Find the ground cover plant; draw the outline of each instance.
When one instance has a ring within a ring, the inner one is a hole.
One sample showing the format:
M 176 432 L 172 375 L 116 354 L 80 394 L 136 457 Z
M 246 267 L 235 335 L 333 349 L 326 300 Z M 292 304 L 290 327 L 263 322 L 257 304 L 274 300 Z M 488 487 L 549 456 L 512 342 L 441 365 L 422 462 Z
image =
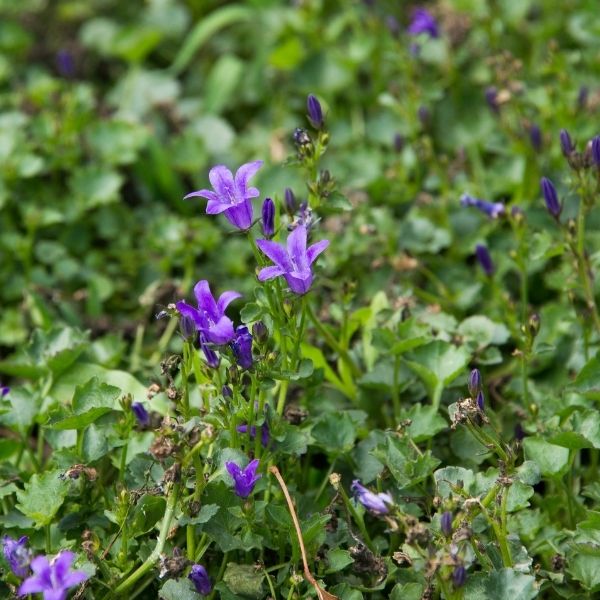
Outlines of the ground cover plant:
M 0 299 L 0 596 L 57 599 L 177 598 L 472 599 L 595 598 L 600 592 L 600 413 L 600 318 L 598 304 L 600 153 L 597 10 L 594 2 L 509 1 L 351 2 L 257 0 L 237 3 L 178 0 L 61 2 L 0 0 Z

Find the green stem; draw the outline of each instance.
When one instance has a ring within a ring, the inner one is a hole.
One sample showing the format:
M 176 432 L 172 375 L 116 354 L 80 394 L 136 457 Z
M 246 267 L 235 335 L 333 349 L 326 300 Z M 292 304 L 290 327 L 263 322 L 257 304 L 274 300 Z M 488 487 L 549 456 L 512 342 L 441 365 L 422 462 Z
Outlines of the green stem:
M 128 448 L 128 442 L 126 441 L 122 448 L 121 452 L 119 472 L 119 482 L 122 483 L 124 482 L 126 467 L 127 456 Z
M 158 538 L 155 548 L 142 565 L 126 578 L 114 591 L 117 596 L 122 594 L 128 590 L 141 578 L 152 569 L 155 563 L 159 558 L 164 549 L 179 496 L 180 488 L 180 484 L 175 482 L 167 498 L 167 503 L 166 508 Z
M 52 552 L 51 531 L 51 527 L 48 523 L 45 528 L 45 546 L 46 554 L 50 555 Z
M 359 528 L 363 537 L 365 544 L 373 553 L 374 549 L 373 543 L 366 528 L 364 521 L 362 517 L 356 510 L 349 499 L 343 487 L 340 484 L 338 490 L 347 509 L 351 515 L 353 519 Z

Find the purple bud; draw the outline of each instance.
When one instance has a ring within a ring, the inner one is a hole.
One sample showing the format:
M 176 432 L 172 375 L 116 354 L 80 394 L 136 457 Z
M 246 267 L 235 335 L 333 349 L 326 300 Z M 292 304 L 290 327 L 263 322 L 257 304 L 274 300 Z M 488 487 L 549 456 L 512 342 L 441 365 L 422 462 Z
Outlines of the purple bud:
M 485 408 L 485 403 L 483 391 L 480 390 L 477 395 L 476 401 L 478 409 L 483 412 Z
M 0 384 L 0 398 L 1 398 L 7 395 L 10 391 L 10 387 L 6 386 Z
M 67 49 L 62 49 L 57 52 L 55 61 L 58 73 L 63 77 L 68 79 L 72 78 L 75 74 L 75 66 L 73 56 Z
M 204 335 L 200 333 L 200 346 L 205 357 L 206 362 L 208 366 L 214 369 L 218 368 L 220 363 L 220 358 L 216 352 L 209 346 L 207 341 Z
M 575 149 L 573 142 L 570 135 L 566 129 L 561 129 L 559 137 L 560 138 L 560 142 L 562 153 L 567 159 Z
M 29 572 L 29 567 L 32 557 L 31 550 L 27 548 L 27 544 L 28 540 L 27 536 L 23 536 L 17 540 L 15 540 L 8 536 L 3 536 L 2 541 L 4 558 L 15 575 L 20 578 L 26 577 Z
M 494 113 L 499 114 L 500 106 L 498 102 L 498 89 L 494 86 L 490 86 L 486 88 L 484 95 L 486 102 L 490 108 Z
M 324 122 L 322 110 L 319 100 L 313 95 L 309 94 L 307 98 L 307 104 L 308 118 L 311 124 L 314 128 L 319 129 L 323 126 Z
M 284 198 L 285 208 L 288 215 L 293 216 L 297 209 L 297 204 L 295 196 L 293 192 L 290 188 L 286 188 L 284 194 Z
M 492 260 L 488 250 L 485 245 L 477 244 L 475 251 L 476 257 L 480 265 L 487 276 L 490 277 L 493 275 L 495 268 Z
M 459 565 L 454 568 L 452 575 L 452 580 L 455 587 L 462 587 L 466 583 L 467 575 L 466 569 L 463 565 Z
M 195 337 L 197 333 L 196 324 L 190 316 L 186 315 L 182 315 L 179 323 L 181 335 L 185 341 L 192 341 Z
M 263 235 L 267 238 L 271 238 L 274 234 L 274 224 L 275 208 L 273 200 L 270 198 L 266 198 L 263 203 L 262 210 L 262 227 Z
M 261 431 L 261 442 L 263 447 L 267 447 L 269 443 L 270 439 L 270 432 L 269 427 L 267 422 L 265 421 L 263 425 L 260 427 Z M 236 429 L 240 433 L 248 433 L 248 424 L 242 424 L 236 427 Z M 256 435 L 256 426 L 250 426 L 250 436 L 253 440 Z
M 394 136 L 393 140 L 393 144 L 395 151 L 399 153 L 403 150 L 405 141 L 404 136 L 398 133 L 397 132 Z
M 312 144 L 312 140 L 310 136 L 306 130 L 302 128 L 296 128 L 293 133 L 293 140 L 297 147 L 306 146 Z
M 194 585 L 197 592 L 202 595 L 207 595 L 211 593 L 212 589 L 212 585 L 205 567 L 199 564 L 194 564 L 192 567 L 188 577 Z
M 589 93 L 589 88 L 586 86 L 581 86 L 578 93 L 577 103 L 578 109 L 586 109 L 587 105 Z
M 138 402 L 134 402 L 131 406 L 133 412 L 138 423 L 143 427 L 147 427 L 150 423 L 150 416 L 148 412 L 142 403 Z
M 249 332 L 247 326 L 238 326 L 236 329 L 236 337 L 230 344 L 238 365 L 243 369 L 250 369 L 253 363 L 252 348 L 252 336 Z
M 529 128 L 529 135 L 531 144 L 534 150 L 539 153 L 542 148 L 542 134 L 540 128 L 536 124 L 532 124 Z
M 222 388 L 221 392 L 224 398 L 225 397 L 232 397 L 233 395 L 232 391 L 230 387 L 226 385 L 223 385 Z
M 268 339 L 268 330 L 265 324 L 262 321 L 258 321 L 253 324 L 252 329 L 252 335 L 256 341 L 260 344 L 265 343 Z
M 234 484 L 235 493 L 242 498 L 248 497 L 253 490 L 257 482 L 261 476 L 256 474 L 259 463 L 259 459 L 254 459 L 243 469 L 239 467 L 236 463 L 229 461 L 224 464 L 226 468 L 233 480 Z
M 469 378 L 468 387 L 471 398 L 475 397 L 481 389 L 482 384 L 482 380 L 481 375 L 479 370 L 475 368 L 471 372 Z
M 524 430 L 521 424 L 517 423 L 515 426 L 514 431 L 515 440 L 520 441 L 522 441 L 526 435 Z
M 452 533 L 453 527 L 452 528 L 453 516 L 450 511 L 447 511 L 442 514 L 440 521 L 440 525 L 442 533 L 447 537 L 450 537 Z
M 600 136 L 595 136 L 591 142 L 591 152 L 593 161 L 596 166 L 600 166 Z
M 419 119 L 419 120 L 423 126 L 427 126 L 429 124 L 430 118 L 430 112 L 428 108 L 423 105 L 418 108 L 417 115 Z
M 556 190 L 551 180 L 543 176 L 540 183 L 541 184 L 541 188 L 545 201 L 547 209 L 554 218 L 558 219 L 562 209 L 560 202 L 559 202 Z

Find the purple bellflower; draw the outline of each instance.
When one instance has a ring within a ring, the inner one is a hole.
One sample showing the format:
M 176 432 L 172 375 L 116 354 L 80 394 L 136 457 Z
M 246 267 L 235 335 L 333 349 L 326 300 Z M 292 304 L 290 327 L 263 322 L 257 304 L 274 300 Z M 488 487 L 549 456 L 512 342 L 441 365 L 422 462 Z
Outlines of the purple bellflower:
M 313 94 L 309 94 L 307 98 L 307 106 L 308 118 L 312 126 L 316 129 L 320 129 L 323 125 L 324 121 L 322 109 L 321 105 L 319 101 Z
M 197 592 L 202 595 L 208 595 L 212 590 L 212 585 L 205 567 L 199 564 L 193 564 L 188 577 L 192 582 Z
M 486 246 L 478 244 L 475 250 L 476 257 L 480 265 L 487 276 L 490 277 L 494 274 L 495 268 L 490 254 Z
M 200 334 L 200 347 L 204 355 L 206 363 L 210 368 L 215 369 L 219 367 L 220 363 L 220 359 L 219 355 L 215 352 L 209 344 L 204 334 Z
M 0 398 L 2 398 L 6 396 L 10 391 L 10 387 L 0 384 Z
M 224 213 L 226 218 L 237 228 L 241 230 L 247 230 L 252 226 L 253 212 L 251 199 L 260 195 L 256 187 L 248 187 L 248 181 L 264 163 L 260 160 L 241 165 L 234 177 L 229 169 L 223 165 L 218 165 L 212 168 L 209 173 L 209 179 L 214 191 L 205 189 L 199 190 L 186 195 L 184 199 L 198 196 L 208 199 L 206 214 L 217 214 Z
M 13 573 L 20 578 L 26 577 L 29 572 L 29 567 L 32 557 L 31 550 L 27 548 L 28 536 L 23 536 L 17 540 L 5 535 L 2 539 L 3 551 L 4 556 Z
M 545 200 L 546 206 L 551 215 L 557 220 L 562 210 L 555 187 L 551 180 L 545 177 L 542 177 L 540 183 L 542 192 Z
M 360 503 L 369 511 L 375 514 L 387 514 L 389 511 L 389 505 L 393 505 L 393 499 L 388 493 L 377 493 L 372 492 L 362 485 L 358 480 L 354 480 L 351 487 L 351 490 Z
M 270 432 L 269 427 L 267 422 L 265 421 L 263 425 L 260 427 L 261 439 L 261 444 L 265 447 L 269 446 L 270 436 Z M 236 429 L 238 432 L 243 434 L 248 433 L 248 424 L 242 424 L 236 427 Z M 250 437 L 255 439 L 256 435 L 256 426 L 250 426 Z
M 177 302 L 176 307 L 182 317 L 187 316 L 193 320 L 198 331 L 205 336 L 206 342 L 217 344 L 225 344 L 231 341 L 235 336 L 232 321 L 224 314 L 225 310 L 230 303 L 242 295 L 234 291 L 226 291 L 215 301 L 207 280 L 200 280 L 193 289 L 198 305 L 198 310 L 183 301 Z
M 452 581 L 455 588 L 462 587 L 466 583 L 467 575 L 466 569 L 463 565 L 459 565 L 454 568 L 452 575 Z
M 275 206 L 273 200 L 270 198 L 266 198 L 263 203 L 262 210 L 262 228 L 263 234 L 266 238 L 270 238 L 274 235 L 275 227 L 274 219 L 275 217 Z
M 258 275 L 259 282 L 281 276 L 285 278 L 292 292 L 302 295 L 308 292 L 313 281 L 312 266 L 316 259 L 329 245 L 329 240 L 323 240 L 314 244 L 307 248 L 307 228 L 303 225 L 298 225 L 287 239 L 287 250 L 279 244 L 265 240 L 257 240 L 257 244 L 260 249 L 275 265 L 263 268 Z
M 26 579 L 19 588 L 19 595 L 31 594 L 41 592 L 44 600 L 63 600 L 67 598 L 68 589 L 77 585 L 90 577 L 82 571 L 70 571 L 71 566 L 75 558 L 75 554 L 69 551 L 62 551 L 50 562 L 46 556 L 38 556 L 31 561 L 31 568 L 34 574 Z
M 433 38 L 439 37 L 439 29 L 436 20 L 430 12 L 423 8 L 416 8 L 412 14 L 412 19 L 407 31 L 411 35 L 416 35 L 425 34 Z
M 243 469 L 239 467 L 236 463 L 229 461 L 225 463 L 226 468 L 233 479 L 234 485 L 235 493 L 242 498 L 246 498 L 250 495 L 261 475 L 256 473 L 259 463 L 259 459 L 254 459 Z
M 144 405 L 140 402 L 133 402 L 131 406 L 132 410 L 139 425 L 143 427 L 147 427 L 150 423 L 150 416 Z
M 505 214 L 505 206 L 501 203 L 494 203 L 471 196 L 468 194 L 463 194 L 460 199 L 461 206 L 472 206 L 494 219 Z
M 252 344 L 253 338 L 246 326 L 241 325 L 236 328 L 234 340 L 230 344 L 232 350 L 238 365 L 243 369 L 247 370 L 251 368 L 253 363 L 252 348 Z

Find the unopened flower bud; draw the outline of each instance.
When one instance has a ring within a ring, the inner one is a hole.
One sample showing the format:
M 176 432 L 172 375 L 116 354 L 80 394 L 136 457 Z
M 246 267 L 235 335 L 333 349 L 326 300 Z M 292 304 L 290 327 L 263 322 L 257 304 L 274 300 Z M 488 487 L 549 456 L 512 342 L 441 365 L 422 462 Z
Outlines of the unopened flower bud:
M 529 128 L 529 136 L 531 144 L 534 150 L 539 153 L 542 149 L 542 134 L 540 128 L 536 124 L 532 124 Z
M 262 227 L 263 235 L 267 238 L 271 238 L 274 233 L 274 226 L 275 208 L 273 200 L 270 198 L 266 198 L 263 203 L 262 210 Z
M 541 324 L 539 313 L 535 313 L 530 316 L 528 324 L 530 333 L 534 338 L 539 332 Z
M 478 244 L 475 251 L 476 257 L 480 265 L 487 276 L 490 277 L 494 274 L 495 268 L 489 252 L 486 246 Z
M 543 176 L 540 183 L 547 209 L 554 218 L 558 219 L 561 213 L 562 207 L 559 201 L 555 187 L 551 180 Z
M 195 337 L 197 332 L 195 324 L 193 319 L 186 315 L 182 315 L 179 322 L 180 330 L 182 336 L 185 341 L 192 341 Z
M 238 326 L 235 333 L 236 337 L 230 344 L 238 365 L 243 369 L 250 369 L 253 363 L 252 346 L 252 336 L 249 332 L 247 326 Z
M 268 330 L 265 324 L 261 321 L 258 321 L 253 324 L 252 329 L 252 334 L 257 343 L 261 344 L 265 343 L 268 339 L 268 334 L 269 336 Z
M 593 163 L 598 167 L 600 167 L 600 136 L 595 136 L 591 142 L 591 152 Z
M 293 192 L 290 188 L 286 188 L 284 193 L 284 197 L 285 209 L 289 216 L 293 216 L 296 212 L 297 208 L 297 204 L 295 196 Z
M 476 401 L 478 409 L 483 412 L 485 408 L 485 403 L 483 391 L 480 390 L 477 395 Z
M 440 521 L 440 527 L 442 532 L 446 537 L 450 537 L 452 534 L 452 526 L 453 516 L 450 511 L 445 511 L 442 515 Z
M 476 397 L 482 386 L 482 380 L 480 371 L 476 368 L 471 371 L 469 378 L 468 387 L 471 398 Z
M 560 139 L 561 150 L 564 155 L 567 159 L 575 149 L 573 142 L 569 133 L 566 129 L 561 129 L 559 137 Z
M 313 95 L 309 93 L 307 100 L 307 104 L 308 118 L 311 124 L 315 129 L 319 129 L 323 126 L 324 122 L 322 109 L 319 100 Z
M 452 581 L 454 586 L 458 588 L 463 586 L 466 582 L 467 577 L 467 573 L 465 568 L 463 565 L 459 565 L 454 568 L 452 575 Z

